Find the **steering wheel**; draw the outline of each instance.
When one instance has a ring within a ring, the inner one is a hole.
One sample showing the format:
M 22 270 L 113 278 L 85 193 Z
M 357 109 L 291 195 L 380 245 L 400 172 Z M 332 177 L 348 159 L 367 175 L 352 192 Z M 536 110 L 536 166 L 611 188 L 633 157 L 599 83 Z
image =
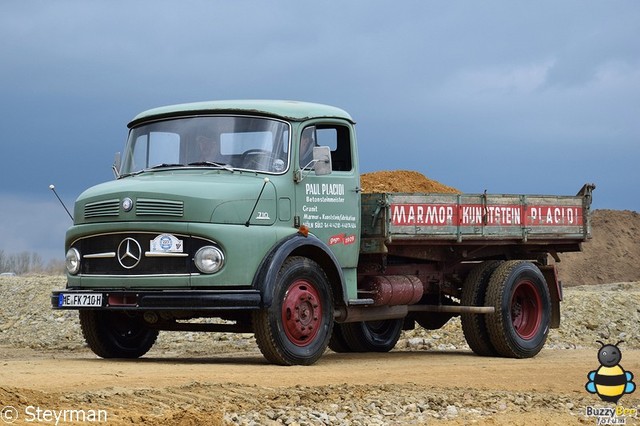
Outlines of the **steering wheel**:
M 260 168 L 265 166 L 264 160 L 267 159 L 267 169 L 270 170 L 272 166 L 273 162 L 276 158 L 272 152 L 266 150 L 260 149 L 251 149 L 244 152 L 241 157 L 241 163 L 243 168 L 248 168 L 252 169 L 263 170 Z

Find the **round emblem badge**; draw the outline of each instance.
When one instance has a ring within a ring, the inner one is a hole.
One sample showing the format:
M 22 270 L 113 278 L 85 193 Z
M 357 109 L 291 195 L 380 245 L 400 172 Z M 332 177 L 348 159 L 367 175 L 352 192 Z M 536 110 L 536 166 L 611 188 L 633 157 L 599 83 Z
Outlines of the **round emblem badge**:
M 142 249 L 139 243 L 134 239 L 129 237 L 122 240 L 118 247 L 117 252 L 117 258 L 119 263 L 123 268 L 128 269 L 132 269 L 137 266 L 141 259 L 142 255 Z
M 160 241 L 160 245 L 161 249 L 166 251 L 167 250 L 171 249 L 172 245 L 173 245 L 172 242 L 171 238 L 167 236 L 163 236 Z
M 129 212 L 132 208 L 133 207 L 133 203 L 132 199 L 127 197 L 128 198 L 124 198 L 122 202 L 122 207 L 125 212 Z

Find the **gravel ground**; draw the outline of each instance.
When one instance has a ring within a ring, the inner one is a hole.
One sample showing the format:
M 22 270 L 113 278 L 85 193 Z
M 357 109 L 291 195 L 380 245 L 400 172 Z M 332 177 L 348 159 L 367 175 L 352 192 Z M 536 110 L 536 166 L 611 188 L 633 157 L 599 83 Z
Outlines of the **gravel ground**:
M 588 286 L 577 286 L 564 289 L 564 300 L 561 306 L 562 319 L 560 328 L 551 330 L 546 347 L 555 349 L 598 348 L 597 340 L 616 342 L 624 339 L 623 347 L 640 349 L 640 282 Z M 55 311 L 50 309 L 49 297 L 52 290 L 65 288 L 64 276 L 27 276 L 23 277 L 0 277 L 0 338 L 4 345 L 50 350 L 73 350 L 85 347 L 77 317 L 77 311 Z M 256 346 L 251 334 L 176 332 L 162 332 L 153 350 L 174 353 L 222 353 L 247 349 Z M 459 318 L 453 318 L 442 329 L 429 331 L 420 327 L 404 332 L 395 350 L 423 350 L 436 349 L 440 350 L 469 349 L 461 332 Z
M 545 417 L 547 424 L 581 424 L 575 414 L 594 401 L 587 394 L 561 395 L 543 391 L 533 393 L 503 392 L 474 389 L 423 389 L 418 392 L 409 385 L 389 385 L 365 386 L 340 383 L 327 386 L 297 386 L 284 394 L 275 388 L 260 388 L 232 383 L 222 385 L 224 392 L 213 392 L 211 383 L 195 383 L 164 389 L 172 394 L 172 406 L 167 403 L 166 393 L 152 390 L 120 390 L 116 388 L 65 395 L 21 395 L 22 399 L 43 398 L 96 401 L 121 407 L 143 400 L 158 408 L 153 416 L 146 419 L 129 418 L 130 423 L 159 423 L 165 421 L 177 424 L 297 425 L 346 424 L 350 425 L 425 424 L 434 420 L 454 424 L 477 423 L 497 414 L 512 413 L 516 416 L 504 421 L 525 424 Z M 565 288 L 561 328 L 550 331 L 547 348 L 558 350 L 598 348 L 597 340 L 614 343 L 624 339 L 621 349 L 640 349 L 640 282 Z M 50 291 L 64 287 L 65 279 L 61 276 L 28 276 L 24 277 L 0 277 L 0 341 L 6 346 L 67 353 L 78 350 L 86 350 L 75 311 L 54 311 L 49 308 Z M 206 333 L 163 333 L 149 355 L 183 356 L 245 351 L 258 353 L 254 338 L 248 334 Z M 409 351 L 448 350 L 468 350 L 461 331 L 459 320 L 455 318 L 440 330 L 429 331 L 418 328 L 404 333 L 395 350 Z M 194 409 L 194 403 L 188 399 L 197 394 L 208 395 L 209 402 L 198 401 L 200 408 Z M 0 386 L 0 399 L 15 397 L 16 393 Z M 626 402 L 637 401 L 629 397 Z

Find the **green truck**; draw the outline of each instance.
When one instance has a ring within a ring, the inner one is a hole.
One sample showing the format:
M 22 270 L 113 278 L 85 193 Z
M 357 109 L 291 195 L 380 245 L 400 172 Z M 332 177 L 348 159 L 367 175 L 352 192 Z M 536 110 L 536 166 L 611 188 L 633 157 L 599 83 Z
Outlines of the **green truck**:
M 261 352 L 269 362 L 284 365 L 311 365 L 329 348 L 338 352 L 387 352 L 394 347 L 403 331 L 417 326 L 437 330 L 454 316 L 461 316 L 462 329 L 470 348 L 479 355 L 523 358 L 535 356 L 544 346 L 550 328 L 559 327 L 562 290 L 554 264 L 559 260 L 558 253 L 580 251 L 582 243 L 590 238 L 590 208 L 593 185 L 585 184 L 576 196 L 409 193 L 361 193 L 355 122 L 345 110 L 326 105 L 289 101 L 246 100 L 191 103 L 151 109 L 136 116 L 129 124 L 129 135 L 123 153 L 117 153 L 114 168 L 116 179 L 85 190 L 74 203 L 74 222 L 65 236 L 67 287 L 51 294 L 52 308 L 78 310 L 83 335 L 92 351 L 102 358 L 137 358 L 152 348 L 160 330 L 253 333 Z

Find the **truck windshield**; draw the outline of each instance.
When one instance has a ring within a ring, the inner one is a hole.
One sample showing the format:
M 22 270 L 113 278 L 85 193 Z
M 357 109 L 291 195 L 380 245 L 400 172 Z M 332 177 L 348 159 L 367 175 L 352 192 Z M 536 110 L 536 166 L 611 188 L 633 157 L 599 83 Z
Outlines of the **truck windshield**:
M 232 170 L 245 170 L 277 174 L 285 173 L 289 164 L 289 125 L 285 122 L 271 119 L 241 116 L 199 116 L 155 121 L 131 129 L 125 149 L 120 174 L 124 176 L 152 169 L 157 170 L 170 167 L 221 168 Z

